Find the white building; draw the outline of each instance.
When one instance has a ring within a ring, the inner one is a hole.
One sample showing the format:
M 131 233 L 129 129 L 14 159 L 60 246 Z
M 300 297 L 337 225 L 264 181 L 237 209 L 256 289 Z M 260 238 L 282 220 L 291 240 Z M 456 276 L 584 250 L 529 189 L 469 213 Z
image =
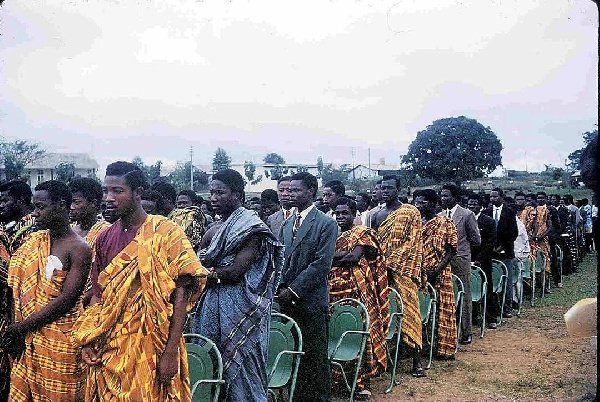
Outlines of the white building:
M 272 178 L 273 170 L 277 168 L 277 165 L 260 163 L 255 164 L 254 180 L 249 180 L 245 173 L 245 168 L 244 164 L 231 164 L 230 168 L 240 173 L 246 182 L 245 192 L 259 193 L 266 189 L 277 189 L 277 181 Z M 290 164 L 278 165 L 283 175 L 288 176 L 294 174 L 299 170 L 308 172 L 315 176 L 319 175 L 317 165 Z M 321 180 L 318 178 L 319 186 L 321 185 Z
M 60 163 L 69 164 L 73 164 L 74 168 L 74 176 L 89 177 L 97 177 L 99 166 L 96 160 L 87 154 L 83 153 L 46 153 L 42 158 L 30 163 L 25 166 L 25 173 L 29 175 L 29 185 L 32 188 L 45 181 L 56 179 L 56 168 Z

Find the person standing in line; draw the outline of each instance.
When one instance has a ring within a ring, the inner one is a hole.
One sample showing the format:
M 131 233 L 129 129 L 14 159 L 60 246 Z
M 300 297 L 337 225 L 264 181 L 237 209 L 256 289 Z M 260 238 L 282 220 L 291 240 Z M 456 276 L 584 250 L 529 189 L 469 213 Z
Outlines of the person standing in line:
M 295 209 L 291 204 L 289 188 L 290 188 L 291 176 L 285 176 L 280 178 L 278 182 L 277 192 L 281 208 L 280 210 L 270 215 L 267 219 L 267 224 L 275 236 L 279 236 L 281 227 L 284 221 L 292 216 L 295 216 Z

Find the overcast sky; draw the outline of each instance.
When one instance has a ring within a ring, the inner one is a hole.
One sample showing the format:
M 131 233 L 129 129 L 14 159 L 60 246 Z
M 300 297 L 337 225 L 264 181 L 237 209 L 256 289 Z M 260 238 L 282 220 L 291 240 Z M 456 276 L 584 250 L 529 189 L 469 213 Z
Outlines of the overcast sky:
M 309 0 L 297 1 L 217 0 L 191 1 L 115 0 L 61 1 L 7 0 L 0 10 L 0 135 L 40 142 L 47 151 L 92 153 L 102 167 L 114 160 L 141 156 L 148 164 L 160 159 L 168 163 L 189 158 L 189 146 L 194 146 L 195 164 L 209 164 L 217 146 L 225 148 L 237 164 L 249 159 L 259 163 L 266 152 L 279 152 L 288 162 L 314 163 L 320 154 L 326 162 L 351 163 L 351 151 L 354 146 L 356 163 L 367 164 L 367 149 L 371 147 L 371 162 L 395 164 L 419 131 L 438 118 L 463 115 L 474 118 L 497 134 L 503 145 L 503 165 L 510 169 L 542 170 L 544 163 L 562 167 L 569 153 L 583 145 L 581 133 L 597 128 L 598 94 L 597 8 L 592 1 L 477 0 L 467 1 L 432 0 L 376 1 Z

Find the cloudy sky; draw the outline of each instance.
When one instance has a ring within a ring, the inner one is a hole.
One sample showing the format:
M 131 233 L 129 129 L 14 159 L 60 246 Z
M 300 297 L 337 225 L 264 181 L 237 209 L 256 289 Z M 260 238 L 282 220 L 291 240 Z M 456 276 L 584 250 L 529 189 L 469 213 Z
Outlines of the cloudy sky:
M 193 145 L 196 164 L 209 164 L 216 147 L 224 147 L 238 164 L 250 159 L 258 163 L 267 152 L 278 152 L 289 162 L 314 163 L 320 154 L 326 162 L 350 163 L 353 147 L 356 163 L 366 164 L 370 147 L 372 163 L 396 163 L 419 131 L 438 118 L 465 115 L 491 127 L 503 143 L 503 164 L 506 168 L 540 170 L 544 163 L 561 167 L 570 152 L 582 146 L 581 133 L 597 127 L 598 94 L 597 9 L 593 1 L 477 0 L 454 1 L 316 0 L 199 0 L 195 1 L 113 0 L 64 1 L 6 0 L 0 11 L 0 136 L 38 141 L 49 151 L 92 153 L 103 167 L 111 161 L 140 155 L 148 164 L 160 159 L 169 163 L 189 158 L 189 147 Z

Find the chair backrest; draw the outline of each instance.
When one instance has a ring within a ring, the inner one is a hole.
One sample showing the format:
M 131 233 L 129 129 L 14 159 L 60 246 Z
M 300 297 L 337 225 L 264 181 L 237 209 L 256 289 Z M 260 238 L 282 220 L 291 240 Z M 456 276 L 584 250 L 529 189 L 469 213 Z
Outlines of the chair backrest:
M 344 298 L 334 303 L 331 307 L 332 312 L 329 323 L 329 334 L 328 345 L 330 353 L 335 352 L 333 357 L 337 360 L 353 360 L 361 352 L 363 339 L 363 335 L 356 332 L 364 332 L 368 333 L 370 324 L 369 316 L 366 308 L 360 301 L 350 298 Z
M 298 352 L 302 352 L 303 343 L 300 329 L 296 322 L 288 316 L 280 313 L 273 312 L 271 316 L 269 340 L 269 349 L 267 367 L 267 373 L 270 379 L 272 375 L 276 372 L 278 377 L 277 381 L 282 384 L 286 384 L 292 377 L 294 373 L 294 366 L 295 356 L 291 354 L 281 353 L 287 351 Z
M 531 261 L 529 257 L 526 258 L 521 260 L 521 258 L 518 262 L 522 264 L 523 275 L 522 273 L 523 278 L 531 278 Z
M 424 324 L 428 323 L 432 309 L 433 304 L 436 303 L 437 298 L 435 289 L 433 287 L 430 283 L 427 283 L 427 294 L 421 290 L 419 290 L 418 294 L 420 306 L 420 310 L 422 322 Z
M 563 252 L 561 247 L 557 244 L 555 246 L 555 250 L 557 258 L 559 262 L 562 262 L 563 258 Z
M 481 268 L 475 265 L 472 265 L 471 276 L 471 294 L 473 302 L 479 302 L 482 298 L 484 293 L 484 289 L 486 289 L 487 285 L 487 278 L 485 274 Z
M 272 302 L 271 311 L 274 313 L 280 313 L 281 311 L 281 309 L 279 303 L 277 301 L 273 300 Z
M 389 312 L 390 316 L 388 327 L 387 339 L 392 339 L 394 335 L 398 333 L 400 329 L 401 321 L 404 313 L 403 302 L 401 296 L 397 290 L 391 287 L 388 287 Z
M 186 343 L 190 380 L 193 391 L 193 401 L 208 401 L 213 399 L 216 391 L 213 383 L 209 383 L 201 384 L 195 387 L 196 383 L 205 380 L 222 380 L 223 367 L 221 355 L 215 344 L 209 339 L 203 336 L 196 334 L 183 334 Z
M 543 252 L 539 249 L 537 249 L 536 252 L 535 271 L 539 273 L 542 272 L 545 268 L 545 260 L 546 258 Z
M 464 293 L 464 286 L 461 279 L 457 276 L 453 274 L 452 273 L 453 288 L 455 299 L 455 301 L 457 304 Z
M 503 262 L 498 260 L 492 259 L 492 273 L 493 289 L 496 294 L 502 292 L 504 283 L 507 279 L 508 274 L 508 270 L 506 266 Z

